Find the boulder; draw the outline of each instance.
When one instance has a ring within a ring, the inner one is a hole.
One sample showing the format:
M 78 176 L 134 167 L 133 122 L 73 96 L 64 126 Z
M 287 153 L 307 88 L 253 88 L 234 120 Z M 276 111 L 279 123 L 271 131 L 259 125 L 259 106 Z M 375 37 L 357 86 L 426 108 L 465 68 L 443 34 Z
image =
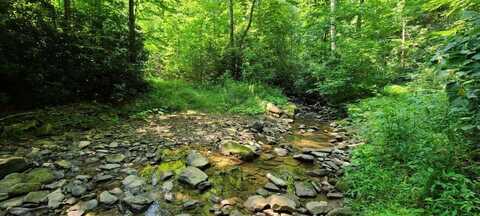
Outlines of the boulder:
M 22 172 L 29 168 L 29 165 L 24 157 L 8 157 L 8 158 L 0 159 L 0 179 L 4 178 L 6 176 L 11 173 L 20 172 Z
M 202 182 L 206 181 L 208 179 L 208 175 L 199 169 L 195 167 L 190 166 L 185 168 L 180 172 L 179 179 L 178 179 L 180 182 L 188 184 L 194 187 L 196 186 Z
M 206 167 L 210 164 L 209 163 L 208 159 L 198 152 L 194 150 L 190 152 L 187 157 L 186 160 L 187 165 L 190 166 L 196 167 L 201 169 Z

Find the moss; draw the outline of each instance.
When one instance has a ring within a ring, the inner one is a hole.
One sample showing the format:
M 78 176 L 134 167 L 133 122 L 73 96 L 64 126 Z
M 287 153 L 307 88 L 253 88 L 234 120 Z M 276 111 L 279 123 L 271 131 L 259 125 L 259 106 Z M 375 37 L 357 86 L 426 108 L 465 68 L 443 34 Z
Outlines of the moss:
M 32 183 L 46 184 L 54 181 L 55 180 L 55 176 L 53 172 L 49 169 L 45 168 L 37 168 L 27 173 L 25 177 L 27 182 Z
M 26 194 L 30 192 L 38 190 L 41 188 L 41 184 L 37 183 L 17 183 L 9 189 L 8 194 L 11 195 L 21 195 Z
M 222 144 L 221 149 L 222 154 L 227 155 L 236 155 L 240 157 L 240 159 L 248 161 L 253 159 L 257 156 L 253 150 L 247 146 L 236 143 L 224 143 L 226 144 Z

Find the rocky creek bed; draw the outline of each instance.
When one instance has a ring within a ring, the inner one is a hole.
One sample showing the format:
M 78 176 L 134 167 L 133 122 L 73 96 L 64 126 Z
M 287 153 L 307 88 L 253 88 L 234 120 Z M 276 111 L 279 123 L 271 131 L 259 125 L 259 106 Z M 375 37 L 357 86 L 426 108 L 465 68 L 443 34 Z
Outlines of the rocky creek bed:
M 289 117 L 274 109 L 274 116 L 250 117 L 224 116 L 191 112 L 150 116 L 146 121 L 127 121 L 108 128 L 73 132 L 37 139 L 26 139 L 1 143 L 0 158 L 0 215 L 145 215 L 149 216 L 190 215 L 255 215 L 259 216 L 318 215 L 352 215 L 351 209 L 343 206 L 342 184 L 338 180 L 343 173 L 343 167 L 349 165 L 350 148 L 355 145 L 349 138 L 344 129 L 335 124 L 322 121 L 322 114 L 305 111 Z

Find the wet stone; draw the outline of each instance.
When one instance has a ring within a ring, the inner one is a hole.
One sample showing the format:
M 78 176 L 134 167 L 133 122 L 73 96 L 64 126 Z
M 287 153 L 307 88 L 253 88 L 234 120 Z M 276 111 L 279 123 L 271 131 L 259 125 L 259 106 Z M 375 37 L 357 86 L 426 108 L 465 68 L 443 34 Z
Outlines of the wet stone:
M 108 155 L 105 157 L 107 162 L 112 163 L 119 163 L 125 160 L 126 156 L 122 154 L 111 154 L 113 155 Z
M 70 216 L 81 216 L 85 214 L 85 213 L 94 209 L 98 206 L 98 201 L 94 199 L 93 200 L 85 201 L 87 202 L 81 201 L 74 205 L 67 210 L 67 215 Z
M 328 204 L 326 201 L 310 201 L 312 202 L 308 202 L 305 207 L 306 207 L 309 212 L 314 215 L 320 215 L 328 212 L 329 209 Z
M 103 192 L 99 195 L 99 199 L 100 203 L 101 203 L 109 205 L 113 204 L 118 201 L 118 198 L 110 193 L 111 192 L 105 191 Z
M 208 178 L 207 174 L 206 174 L 202 171 L 199 169 L 195 167 L 188 167 L 184 169 L 183 169 L 179 176 L 179 181 L 190 185 L 195 187 L 196 186 L 202 182 L 206 181 Z
M 200 205 L 201 203 L 199 201 L 195 200 L 189 200 L 182 204 L 183 209 L 190 210 L 188 209 L 193 209 Z
M 264 188 L 269 191 L 276 192 L 281 192 L 281 189 L 276 185 L 272 183 L 269 182 L 265 184 Z
M 292 212 L 296 209 L 297 205 L 296 202 L 285 196 L 279 195 L 270 195 L 266 200 L 269 205 L 274 211 L 281 212 Z
M 297 196 L 302 197 L 316 197 L 317 193 L 312 184 L 311 183 L 303 182 L 295 182 L 294 187 L 295 185 L 295 192 Z
M 0 159 L 0 179 L 11 173 L 20 172 L 26 170 L 29 166 L 25 158 L 21 157 L 8 157 L 10 158 Z
M 327 198 L 332 199 L 340 199 L 344 197 L 342 193 L 338 192 L 329 192 L 331 193 L 327 193 Z
M 65 197 L 61 189 L 58 189 L 48 195 L 47 197 L 48 199 L 48 207 L 52 209 L 55 209 L 59 207 L 62 203 Z
M 268 173 L 267 173 L 266 177 L 273 183 L 279 187 L 286 187 L 287 185 L 287 183 L 282 179 L 273 175 L 274 174 Z
M 202 168 L 206 168 L 209 164 L 209 163 L 208 159 L 198 152 L 194 150 L 187 155 L 186 162 L 188 166 L 196 167 L 202 169 Z
M 293 156 L 294 159 L 304 162 L 308 162 L 310 163 L 314 161 L 315 159 L 315 157 L 311 155 L 307 154 L 297 154 Z
M 134 194 L 136 194 L 140 193 L 144 191 L 145 184 L 146 184 L 144 180 L 140 177 L 135 175 L 128 175 L 122 182 L 122 183 L 126 190 Z
M 261 210 L 265 209 L 268 204 L 266 199 L 264 197 L 257 195 L 253 196 L 251 196 L 245 201 L 243 205 L 250 211 L 253 212 L 261 211 Z
M 38 191 L 34 192 L 31 192 L 27 194 L 24 198 L 24 203 L 31 203 L 38 204 L 46 201 L 49 193 L 48 191 Z
M 151 202 L 152 204 L 152 200 L 142 195 L 127 195 L 123 200 L 132 210 L 137 211 L 141 211 L 145 209 Z

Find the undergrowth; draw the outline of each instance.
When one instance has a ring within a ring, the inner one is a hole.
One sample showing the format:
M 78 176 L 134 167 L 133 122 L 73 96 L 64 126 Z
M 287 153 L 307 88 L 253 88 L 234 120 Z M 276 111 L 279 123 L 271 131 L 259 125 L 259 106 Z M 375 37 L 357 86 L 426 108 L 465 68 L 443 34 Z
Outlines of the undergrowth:
M 288 102 L 286 98 L 279 89 L 273 88 L 258 84 L 252 84 L 227 80 L 221 84 L 206 86 L 208 85 L 197 85 L 178 80 L 164 80 L 152 77 L 149 81 L 152 90 L 145 96 L 127 107 L 137 114 L 141 115 L 152 110 L 159 109 L 169 111 L 177 111 L 194 110 L 217 113 L 233 113 L 253 115 L 263 113 L 265 110 L 266 103 L 270 102 L 280 106 L 285 106 Z
M 400 86 L 393 86 L 385 89 L 384 95 L 364 100 L 349 107 L 349 113 L 355 127 L 360 128 L 359 136 L 364 139 L 366 144 L 361 146 L 354 150 L 352 161 L 353 166 L 347 170 L 344 180 L 349 187 L 348 191 L 352 207 L 363 215 L 480 215 L 479 181 L 474 179 L 479 173 L 475 173 L 475 163 L 471 158 L 472 146 L 457 129 L 462 126 L 456 113 L 452 112 L 449 106 L 447 94 L 440 90 L 418 90 L 414 91 Z

